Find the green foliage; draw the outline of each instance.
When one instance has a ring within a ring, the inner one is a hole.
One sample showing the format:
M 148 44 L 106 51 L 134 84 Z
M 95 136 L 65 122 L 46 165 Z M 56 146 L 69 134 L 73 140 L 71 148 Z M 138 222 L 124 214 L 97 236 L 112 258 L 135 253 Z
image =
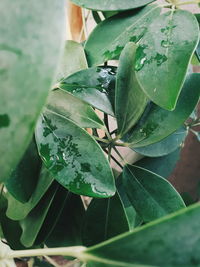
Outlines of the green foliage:
M 74 266 L 101 267 L 117 266 L 148 267 L 178 267 L 182 266 L 193 267 L 200 265 L 199 248 L 199 203 L 187 208 L 181 196 L 167 180 L 178 160 L 182 146 L 190 130 L 199 138 L 198 126 L 200 122 L 196 112 L 196 108 L 200 93 L 200 74 L 193 73 L 191 65 L 199 65 L 199 14 L 194 15 L 182 9 L 180 1 L 168 1 L 162 5 L 158 1 L 146 0 L 101 0 L 72 0 L 76 4 L 92 10 L 93 17 L 98 24 L 89 36 L 84 44 L 63 40 L 64 2 L 47 0 L 28 3 L 23 0 L 16 1 L 9 5 L 3 0 L 0 4 L 0 74 L 1 82 L 0 115 L 0 179 L 1 183 L 0 204 L 0 237 L 6 241 L 13 251 L 0 242 L 0 266 L 14 266 L 13 258 L 52 255 L 60 255 L 79 259 Z M 134 164 L 126 158 L 122 148 L 127 148 L 141 154 L 140 160 Z M 51 266 L 40 258 L 32 259 L 34 266 Z M 184 198 L 187 205 L 192 205 L 193 201 L 185 193 Z M 117 164 L 119 168 L 114 167 L 113 162 Z M 48 90 L 52 88 L 47 98 Z M 88 200 L 87 196 L 94 198 Z

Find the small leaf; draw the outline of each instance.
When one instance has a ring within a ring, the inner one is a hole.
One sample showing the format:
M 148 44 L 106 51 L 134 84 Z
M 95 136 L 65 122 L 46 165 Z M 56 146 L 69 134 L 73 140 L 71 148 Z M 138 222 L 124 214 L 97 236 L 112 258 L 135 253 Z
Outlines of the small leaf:
M 119 0 L 111 1 L 103 1 L 99 2 L 99 0 L 73 0 L 71 1 L 77 5 L 78 5 L 88 9 L 104 11 L 114 11 L 127 10 L 137 8 L 148 4 L 154 1 L 155 0 L 123 0 L 123 2 Z
M 86 212 L 86 214 L 82 233 L 83 243 L 86 246 L 91 246 L 99 243 L 117 235 L 124 232 L 129 231 L 128 222 L 126 218 L 125 212 L 120 199 L 117 192 L 114 197 L 106 199 L 93 199 L 90 204 Z
M 5 181 L 19 162 L 31 140 L 34 131 L 34 127 L 40 112 L 46 100 L 58 63 L 59 55 L 62 50 L 64 42 L 65 17 L 64 10 L 64 0 L 58 1 L 44 0 L 37 3 L 35 1 L 27 2 L 26 0 L 14 1 L 9 3 L 5 0 L 0 2 L 0 65 L 1 94 L 0 101 L 0 154 L 3 155 L 0 159 L 1 172 L 0 177 L 0 181 Z
M 181 127 L 181 128 L 172 134 L 167 137 L 163 139 L 159 142 L 146 146 L 133 149 L 136 151 L 136 152 L 149 157 L 159 157 L 164 156 L 171 153 L 177 149 L 184 141 L 187 135 L 187 130 L 183 127 Z
M 66 78 L 59 84 L 59 88 L 67 91 L 98 109 L 104 112 L 113 116 L 114 114 L 113 110 L 114 108 L 115 81 L 116 71 L 117 68 L 112 66 L 102 67 L 95 67 L 87 69 L 77 72 L 70 76 Z
M 178 148 L 173 152 L 167 155 L 159 157 L 154 158 L 150 157 L 146 157 L 142 159 L 135 163 L 135 165 L 146 169 L 157 174 L 158 175 L 163 177 L 167 179 L 170 175 L 175 167 L 180 157 L 181 148 Z
M 199 89 L 200 78 L 200 74 L 189 74 L 185 82 L 180 96 L 176 107 L 174 111 L 168 111 L 163 109 L 159 107 L 154 104 L 150 103 L 137 125 L 126 135 L 125 141 L 129 143 L 131 148 L 143 147 L 152 144 L 156 143 L 165 138 L 177 130 L 184 122 L 190 115 L 194 109 L 199 99 L 200 87 Z
M 50 93 L 46 107 L 50 113 L 51 112 L 52 112 L 56 114 L 64 116 L 64 117 L 73 121 L 81 127 L 86 128 L 105 128 L 104 124 L 100 119 L 95 112 L 92 107 L 75 97 L 67 92 L 57 89 L 58 90 L 54 90 Z
M 142 168 L 136 166 L 126 165 L 123 171 L 123 183 L 130 201 L 138 213 L 145 222 L 151 221 L 163 216 L 176 211 L 186 206 L 185 205 L 179 194 L 176 191 L 171 184 L 161 177 L 149 171 Z
M 89 266 L 96 267 L 96 266 L 103 267 L 119 266 L 122 267 L 143 267 L 147 266 L 170 267 L 177 267 L 181 266 L 194 267 L 200 264 L 199 252 L 200 242 L 199 228 L 200 212 L 200 204 L 196 204 L 188 208 L 181 210 L 175 213 L 138 228 L 130 233 L 126 233 L 113 238 L 108 241 L 92 247 L 83 252 L 83 257 L 89 264 Z
M 104 155 L 104 154 L 100 147 L 92 137 L 84 130 L 79 127 L 71 121 L 64 118 L 56 114 L 46 111 L 43 117 L 39 121 L 36 130 L 36 140 L 39 152 L 47 168 L 52 174 L 55 179 L 66 188 L 75 193 L 95 197 L 111 197 L 115 192 L 115 188 L 113 174 L 108 162 Z
M 139 10 L 135 10 L 118 14 L 112 17 L 105 20 L 99 24 L 97 26 L 91 34 L 86 42 L 85 47 L 88 62 L 89 66 L 96 65 L 100 64 L 108 60 L 115 58 L 120 55 L 121 52 L 125 45 L 130 41 L 134 42 L 138 42 L 144 34 L 147 28 L 152 21 L 160 14 L 161 8 L 156 5 L 151 5 Z M 124 2 L 120 1 L 124 7 Z
M 137 72 L 136 76 L 143 90 L 152 101 L 163 108 L 170 110 L 174 110 L 187 72 L 187 69 L 193 53 L 199 41 L 199 27 L 194 15 L 187 11 L 178 9 L 173 11 L 173 9 L 165 13 L 156 18 L 149 26 L 146 33 L 141 40 L 140 45 L 136 53 L 136 59 L 135 68 Z
M 117 120 L 118 128 L 118 135 L 122 136 L 133 127 L 142 114 L 145 108 L 147 101 L 147 99 L 140 86 L 136 78 L 133 63 L 135 60 L 135 53 L 137 46 L 132 43 L 128 43 L 125 47 L 121 54 L 119 61 L 119 65 L 117 73 L 116 83 L 115 102 L 115 111 Z

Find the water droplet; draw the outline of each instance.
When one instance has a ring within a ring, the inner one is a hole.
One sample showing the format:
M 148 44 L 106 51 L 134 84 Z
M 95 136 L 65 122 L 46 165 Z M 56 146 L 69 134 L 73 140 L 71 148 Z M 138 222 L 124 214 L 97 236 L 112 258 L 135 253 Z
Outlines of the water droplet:
M 145 63 L 149 62 L 147 60 L 146 53 L 144 51 L 146 47 L 147 49 L 147 46 L 143 45 L 144 46 L 139 46 L 136 52 L 135 70 L 138 71 L 142 69 L 145 64 Z
M 173 42 L 172 42 L 168 40 L 162 40 L 161 45 L 162 47 L 167 48 L 171 46 L 172 44 L 173 46 Z

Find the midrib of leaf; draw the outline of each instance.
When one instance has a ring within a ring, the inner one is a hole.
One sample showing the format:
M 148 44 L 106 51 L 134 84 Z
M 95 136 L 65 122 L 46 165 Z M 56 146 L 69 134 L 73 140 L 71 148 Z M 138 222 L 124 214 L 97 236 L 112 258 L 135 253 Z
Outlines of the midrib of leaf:
M 105 227 L 104 231 L 105 229 L 104 236 L 104 240 L 106 240 L 107 239 L 108 229 L 109 213 L 110 211 L 110 197 L 107 201 L 106 217 L 105 220 Z

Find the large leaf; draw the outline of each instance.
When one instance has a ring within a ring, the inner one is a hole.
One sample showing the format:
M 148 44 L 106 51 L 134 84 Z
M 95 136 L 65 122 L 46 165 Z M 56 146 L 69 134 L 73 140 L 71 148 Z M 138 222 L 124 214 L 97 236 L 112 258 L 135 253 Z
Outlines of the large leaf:
M 64 42 L 64 26 L 65 22 L 64 9 L 64 0 L 53 2 L 50 0 L 38 1 L 31 1 L 31 3 L 25 0 L 14 1 L 10 2 L 3 0 L 0 3 L 0 74 L 1 86 L 0 109 L 0 154 L 3 155 L 0 160 L 1 171 L 0 180 L 5 181 L 16 166 L 26 149 L 31 139 L 34 130 L 34 126 L 38 116 L 44 104 L 56 70 L 59 55 Z
M 6 181 L 5 185 L 10 194 L 17 200 L 24 203 L 28 201 L 29 200 L 37 185 L 38 180 L 41 169 L 41 161 L 37 151 L 37 148 L 35 143 L 33 139 L 29 146 L 20 162 L 17 167 L 12 173 L 10 177 Z
M 172 134 L 165 138 L 159 142 L 146 146 L 133 149 L 136 151 L 136 152 L 149 157 L 160 157 L 171 153 L 177 149 L 184 141 L 187 134 L 187 129 L 186 131 L 185 127 L 181 127 L 181 128 Z
M 136 78 L 135 71 L 133 65 L 134 60 L 135 62 L 135 53 L 137 46 L 132 43 L 128 43 L 125 47 L 121 54 L 119 61 L 119 65 L 117 73 L 116 83 L 115 102 L 115 111 L 117 120 L 118 128 L 118 136 L 122 136 L 133 127 L 142 114 L 144 110 L 147 103 L 147 99 L 140 86 Z
M 86 128 L 105 128 L 104 124 L 97 115 L 91 106 L 90 106 L 74 96 L 68 93 L 58 89 L 57 89 L 55 90 L 54 90 L 50 93 L 46 107 L 48 110 L 69 119 L 73 121 L 81 127 Z
M 71 191 L 75 193 L 97 197 L 108 197 L 113 195 L 115 191 L 114 179 L 111 168 L 100 147 L 95 141 L 87 132 L 76 125 L 71 121 L 66 119 L 63 117 L 53 113 L 46 111 L 43 117 L 39 121 L 36 130 L 36 139 L 38 146 L 39 152 L 46 166 L 58 182 Z
M 87 69 L 77 72 L 70 76 L 62 80 L 58 87 L 69 92 L 75 96 L 81 99 L 100 110 L 111 115 L 114 115 L 113 111 L 114 105 L 115 81 L 116 71 L 116 67 L 110 66 L 104 67 L 95 67 Z
M 142 218 L 146 222 L 157 219 L 157 218 L 161 217 L 185 207 L 185 204 L 180 196 L 169 182 L 161 177 L 145 169 L 136 166 L 126 165 L 123 171 L 123 183 L 130 201 L 138 213 Z
M 62 247 L 80 245 L 82 244 L 81 235 L 81 228 L 82 226 L 85 213 L 85 210 L 81 199 L 80 196 L 70 193 L 69 193 L 65 203 L 65 205 L 59 218 L 52 232 L 48 238 L 45 243 L 48 247 Z
M 83 239 L 83 244 L 86 246 L 91 246 L 99 243 L 117 235 L 121 233 L 125 232 L 129 230 L 128 222 L 126 218 L 125 211 L 123 207 L 120 199 L 117 193 L 112 198 L 104 199 L 93 199 L 90 204 L 86 212 L 86 215 L 84 223 L 82 235 Z
M 95 266 L 104 267 L 118 266 L 123 267 L 143 267 L 148 266 L 171 267 L 178 267 L 182 266 L 187 267 L 192 267 L 199 266 L 200 262 L 200 236 L 199 232 L 200 210 L 200 205 L 198 204 L 192 206 L 141 227 L 130 233 L 123 234 L 106 242 L 90 248 L 83 252 L 82 258 L 91 264 L 87 265 L 88 266 L 97 267 Z
M 168 111 L 157 106 L 158 105 L 150 104 L 149 106 L 139 122 L 138 123 L 135 128 L 128 133 L 126 139 L 127 142 L 130 143 L 130 147 L 141 147 L 149 145 L 158 142 L 177 130 L 184 122 L 190 115 L 194 109 L 199 99 L 200 87 L 199 88 L 200 78 L 200 74 L 189 74 L 185 82 L 180 96 L 176 107 L 174 111 Z
M 158 16 L 161 10 L 157 5 L 151 5 L 140 10 L 133 11 L 122 13 L 105 20 L 96 27 L 89 37 L 86 43 L 85 48 L 89 65 L 96 65 L 113 58 L 118 57 L 126 43 L 130 41 L 138 42 L 145 32 L 151 21 L 157 16 Z
M 154 1 L 155 0 L 122 0 L 124 1 L 118 0 L 108 0 L 104 1 L 94 0 L 72 0 L 75 4 L 83 7 L 86 8 L 94 10 L 107 11 L 114 11 L 127 10 L 137 8 L 148 4 Z
M 134 164 L 137 166 L 139 166 L 157 174 L 165 178 L 168 178 L 172 172 L 176 165 L 180 157 L 181 148 L 180 147 L 173 152 L 167 155 L 155 158 L 149 157 L 148 157 L 143 158 Z
M 28 214 L 38 203 L 46 192 L 50 186 L 52 184 L 53 180 L 52 176 L 48 173 L 46 169 L 43 168 L 40 175 L 37 185 L 31 197 L 28 202 L 23 204 L 19 201 L 18 201 L 11 195 L 7 193 L 6 197 L 8 201 L 8 207 L 6 213 L 7 217 L 14 220 L 21 220 L 25 218 Z
M 60 61 L 58 71 L 57 69 L 56 81 L 58 81 L 62 80 L 73 73 L 83 69 L 87 68 L 87 62 L 82 44 L 76 42 L 71 40 L 67 40 L 65 44 L 65 48 L 64 50 Z
M 199 40 L 199 27 L 194 15 L 187 11 L 181 10 L 175 10 L 173 9 L 161 15 L 150 24 L 147 32 L 140 42 L 140 46 L 136 53 L 136 57 L 135 68 L 137 72 L 137 78 L 143 89 L 150 99 L 158 105 L 166 109 L 171 110 L 175 108 L 187 71 L 190 60 Z

